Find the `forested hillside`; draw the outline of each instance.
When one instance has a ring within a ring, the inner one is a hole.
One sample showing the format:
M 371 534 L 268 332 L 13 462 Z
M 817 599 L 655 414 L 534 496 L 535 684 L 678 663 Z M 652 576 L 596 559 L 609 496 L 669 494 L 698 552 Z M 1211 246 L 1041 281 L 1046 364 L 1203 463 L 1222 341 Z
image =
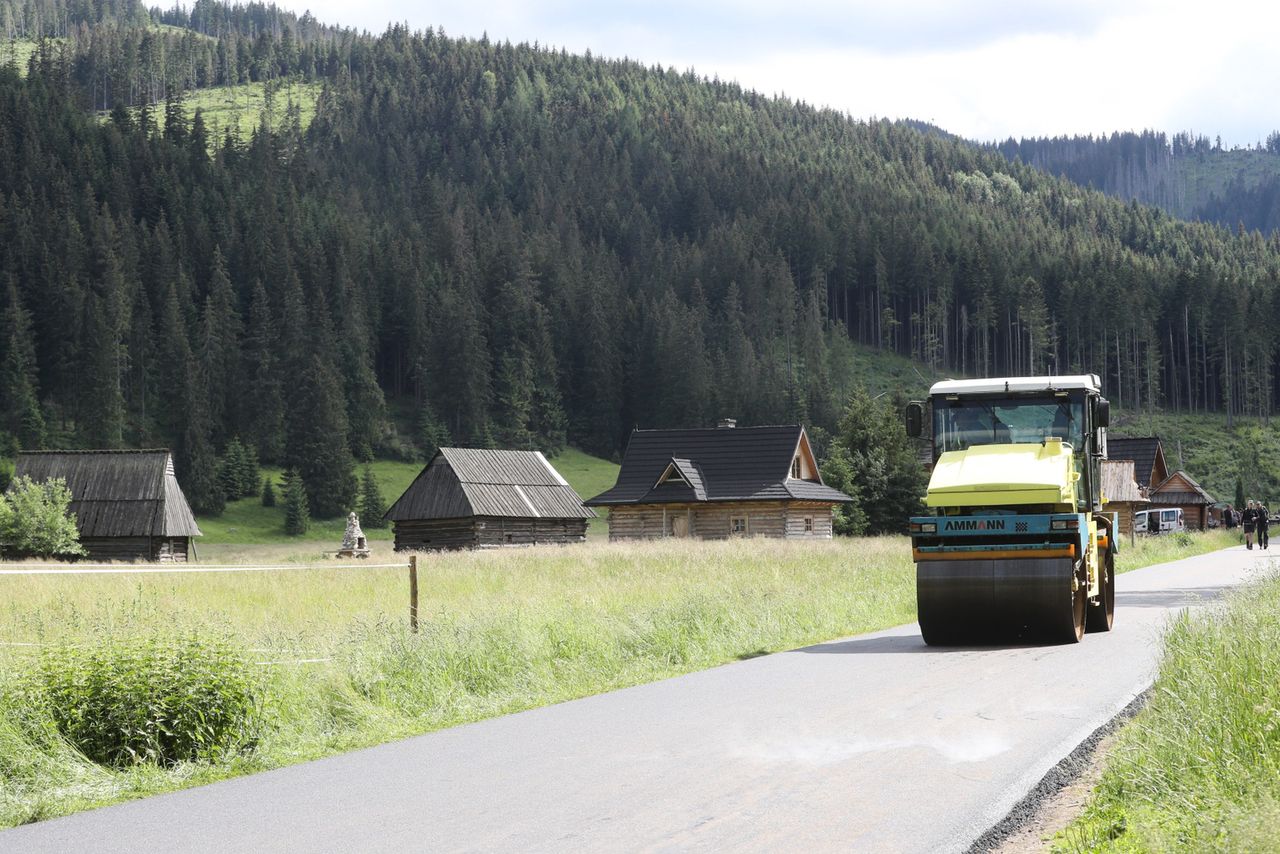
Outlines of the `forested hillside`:
M 1220 141 L 1184 133 L 1175 134 L 1171 139 L 1162 133 L 1149 131 L 1142 133 L 1115 133 L 1110 136 L 1009 140 L 994 147 L 1007 157 L 1118 197 L 1160 207 L 1176 217 L 1212 222 L 1234 229 L 1241 227 L 1268 235 L 1280 227 L 1280 132 L 1274 132 L 1256 147 L 1224 149 Z
M 1280 307 L 1280 241 L 1172 219 L 1155 209 L 1123 203 L 939 135 L 885 122 L 865 122 L 667 69 L 397 28 L 371 38 L 257 5 L 231 8 L 202 0 L 190 11 L 148 15 L 133 3 L 89 7 L 48 0 L 0 0 L 0 29 L 23 15 L 21 38 L 44 36 L 24 75 L 0 69 L 0 426 L 20 445 L 173 445 L 192 502 L 216 507 L 215 457 L 235 437 L 302 473 L 313 508 L 322 516 L 350 506 L 352 457 L 410 456 L 443 441 L 554 449 L 568 442 L 605 456 L 618 452 L 631 426 L 702 425 L 727 415 L 749 424 L 800 420 L 831 430 L 858 374 L 855 344 L 913 357 L 938 370 L 978 374 L 1097 371 L 1119 406 L 1269 413 L 1277 396 L 1276 335 L 1266 322 Z M 304 130 L 299 116 L 211 141 L 203 115 L 180 108 L 184 89 L 285 78 L 322 84 L 314 120 Z M 107 103 L 113 112 L 105 124 L 92 114 Z

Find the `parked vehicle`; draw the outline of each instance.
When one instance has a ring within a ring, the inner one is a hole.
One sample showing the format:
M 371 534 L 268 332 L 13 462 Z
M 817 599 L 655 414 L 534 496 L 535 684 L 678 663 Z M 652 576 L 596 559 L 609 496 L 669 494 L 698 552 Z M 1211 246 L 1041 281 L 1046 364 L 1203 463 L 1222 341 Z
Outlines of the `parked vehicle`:
M 1142 511 L 1137 511 L 1134 515 L 1134 531 L 1139 534 L 1144 533 L 1159 534 L 1186 530 L 1182 508 L 1165 508 Z

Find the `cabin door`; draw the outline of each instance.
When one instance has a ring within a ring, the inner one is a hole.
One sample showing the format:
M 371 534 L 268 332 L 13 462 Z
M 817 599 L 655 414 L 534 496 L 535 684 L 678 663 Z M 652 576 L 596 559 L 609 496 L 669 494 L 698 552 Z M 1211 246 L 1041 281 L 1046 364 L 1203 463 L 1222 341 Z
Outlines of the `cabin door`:
M 673 516 L 671 520 L 672 536 L 679 538 L 685 538 L 689 536 L 689 520 L 687 515 Z

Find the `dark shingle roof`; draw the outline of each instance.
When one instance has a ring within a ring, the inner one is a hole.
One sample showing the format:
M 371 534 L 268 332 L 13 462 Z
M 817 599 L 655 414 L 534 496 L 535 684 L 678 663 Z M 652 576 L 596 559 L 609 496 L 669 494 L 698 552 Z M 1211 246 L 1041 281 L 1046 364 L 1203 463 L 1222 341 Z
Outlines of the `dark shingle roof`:
M 38 482 L 63 477 L 72 495 L 71 511 L 75 514 L 81 537 L 200 536 L 200 531 L 175 477 L 171 454 L 166 450 L 53 451 L 21 452 L 17 455 L 14 477 L 26 476 Z
M 1149 488 L 1153 486 L 1151 482 L 1157 454 L 1160 450 L 1160 441 L 1158 437 L 1129 438 L 1116 438 L 1108 436 L 1107 443 L 1108 460 L 1133 460 L 1135 464 L 1134 478 L 1138 485 L 1143 488 Z
M 852 500 L 846 495 L 817 482 L 789 478 L 790 465 L 805 431 L 798 425 L 759 427 L 652 430 L 634 430 L 631 435 L 615 487 L 587 501 L 588 505 L 640 504 L 700 501 L 787 500 L 797 499 L 838 503 Z M 675 463 L 692 486 L 695 479 L 686 474 L 686 460 L 695 473 L 702 497 L 696 496 L 694 488 L 668 483 L 655 486 L 669 464 Z
M 539 452 L 477 449 L 442 448 L 387 512 L 385 518 L 396 521 L 493 516 L 520 518 L 592 518 L 596 513 L 583 506 L 581 499 Z

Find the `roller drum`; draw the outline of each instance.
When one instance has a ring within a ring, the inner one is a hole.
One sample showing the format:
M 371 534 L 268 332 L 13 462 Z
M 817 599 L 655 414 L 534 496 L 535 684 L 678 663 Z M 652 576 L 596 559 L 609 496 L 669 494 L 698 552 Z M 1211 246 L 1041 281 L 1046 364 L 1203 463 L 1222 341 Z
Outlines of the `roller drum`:
M 917 562 L 917 598 L 919 623 L 926 644 L 949 645 L 1023 639 L 1078 642 L 1083 626 L 1083 593 L 1073 589 L 1074 562 L 1067 558 L 1023 558 L 1003 560 L 989 559 L 924 561 Z

